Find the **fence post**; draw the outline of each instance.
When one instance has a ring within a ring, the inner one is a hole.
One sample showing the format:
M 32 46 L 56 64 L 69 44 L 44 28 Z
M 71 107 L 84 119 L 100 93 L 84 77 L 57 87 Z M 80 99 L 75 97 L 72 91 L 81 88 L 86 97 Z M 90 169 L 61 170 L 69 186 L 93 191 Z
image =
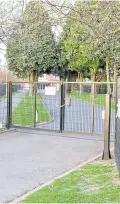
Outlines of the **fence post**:
M 63 112 L 62 125 L 62 130 L 64 130 L 65 118 L 65 84 L 63 84 L 63 103 L 62 101 L 63 105 L 62 109 L 64 110 L 62 110 Z
M 104 148 L 103 155 L 102 159 L 105 160 L 107 160 L 111 158 L 110 147 L 110 129 L 111 113 L 111 94 L 106 94 L 106 98 L 105 109 L 105 119 L 104 134 Z
M 7 125 L 6 125 L 8 130 L 9 128 L 10 130 L 12 123 L 12 82 L 8 82 L 7 87 L 8 85 L 7 92 Z
M 120 77 L 117 78 L 116 87 L 116 105 L 117 103 L 116 110 L 116 114 L 115 129 L 115 140 L 114 145 L 115 147 L 114 152 L 115 156 L 115 160 L 119 175 L 119 179 L 120 177 Z
M 62 81 L 61 83 L 61 98 L 60 111 L 60 133 L 61 131 L 61 134 L 64 129 L 64 124 L 65 110 L 65 94 L 64 85 Z
M 36 96 L 37 89 L 36 86 L 36 82 L 34 82 L 34 128 L 36 128 L 36 101 L 37 103 Z

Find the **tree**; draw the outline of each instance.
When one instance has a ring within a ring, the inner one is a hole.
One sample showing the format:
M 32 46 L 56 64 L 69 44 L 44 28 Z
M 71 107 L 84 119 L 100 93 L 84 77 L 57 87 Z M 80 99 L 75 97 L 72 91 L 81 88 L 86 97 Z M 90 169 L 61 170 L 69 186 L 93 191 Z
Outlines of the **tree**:
M 8 66 L 11 71 L 16 75 L 19 77 L 24 78 L 29 77 L 30 82 L 37 81 L 38 75 L 45 73 L 51 72 L 51 69 L 56 66 L 57 66 L 57 51 L 51 26 L 49 17 L 41 1 L 30 1 L 25 10 L 23 14 L 16 25 L 15 32 L 12 34 L 7 43 L 7 56 Z
M 110 71 L 111 64 L 116 63 L 117 58 L 120 64 L 119 55 L 120 42 L 119 38 L 120 30 L 119 31 L 120 23 L 119 19 L 120 7 L 120 2 L 112 1 L 77 1 L 74 7 L 71 8 L 70 12 L 67 16 L 66 24 L 63 32 L 68 33 L 64 39 L 63 37 L 64 44 L 66 48 L 66 52 L 65 53 L 68 57 L 69 64 L 72 64 L 71 68 L 77 69 L 83 65 L 88 64 L 91 75 L 93 82 L 97 78 L 99 78 L 95 76 L 100 74 L 98 73 L 103 73 L 104 69 L 100 65 L 101 60 L 106 62 L 106 77 L 108 84 L 108 93 L 111 93 L 110 86 Z
M 92 82 L 93 81 L 95 81 L 97 72 L 99 68 L 98 64 L 99 64 L 98 56 L 95 56 L 94 44 L 90 43 L 90 39 L 87 32 L 85 34 L 85 25 L 80 23 L 81 22 L 76 22 L 76 24 L 74 24 L 74 20 L 73 20 L 76 15 L 73 11 L 73 13 L 69 15 L 65 25 L 63 28 L 63 36 L 61 40 L 62 41 L 64 42 L 60 44 L 63 46 L 63 50 L 65 50 L 64 55 L 66 55 L 66 57 L 69 63 L 68 64 L 68 69 L 73 70 L 77 70 L 75 71 L 80 72 L 80 81 L 82 82 L 84 77 L 87 77 L 88 75 L 88 68 L 91 73 Z

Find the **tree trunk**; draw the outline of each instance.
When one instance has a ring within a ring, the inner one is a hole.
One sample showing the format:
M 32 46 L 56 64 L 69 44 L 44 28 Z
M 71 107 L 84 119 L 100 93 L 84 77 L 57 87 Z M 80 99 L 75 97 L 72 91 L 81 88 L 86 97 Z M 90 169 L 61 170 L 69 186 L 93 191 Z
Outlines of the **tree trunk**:
M 110 94 L 111 92 L 110 79 L 109 65 L 109 60 L 106 56 L 106 67 L 107 81 L 107 93 Z
M 75 84 L 73 83 L 71 85 L 71 94 L 73 94 L 75 90 Z M 73 75 L 71 77 L 71 82 L 72 82 L 76 82 L 76 77 L 77 76 Z
M 75 88 L 75 84 L 73 83 L 69 83 L 67 87 L 67 92 L 69 93 L 73 93 Z M 74 74 L 70 73 L 68 77 L 68 82 L 75 82 L 76 80 L 76 76 Z
M 34 72 L 29 73 L 29 95 L 31 96 L 35 95 L 34 94 L 35 89 L 34 82 L 38 82 L 38 75 L 37 71 L 32 71 Z
M 38 71 L 34 71 L 35 78 L 34 80 L 36 83 L 36 85 L 35 88 L 37 92 L 38 86 Z
M 117 82 L 118 69 L 118 65 L 116 64 L 114 64 L 114 82 Z M 117 83 L 113 84 L 113 100 L 115 103 L 116 99 L 116 84 Z
M 78 79 L 80 83 L 80 95 L 82 95 L 83 91 L 83 73 L 78 73 Z
M 91 83 L 92 81 L 91 88 L 91 94 L 94 98 L 95 94 L 96 86 L 94 83 L 96 78 L 96 74 L 95 73 L 91 73 Z

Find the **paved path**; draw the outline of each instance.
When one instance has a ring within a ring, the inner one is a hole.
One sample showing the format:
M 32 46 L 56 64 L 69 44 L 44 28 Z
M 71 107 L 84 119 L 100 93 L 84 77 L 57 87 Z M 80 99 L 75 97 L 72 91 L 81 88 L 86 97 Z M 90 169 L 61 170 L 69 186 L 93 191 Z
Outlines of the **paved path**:
M 71 101 L 71 106 L 69 107 L 66 106 L 65 111 L 65 124 L 64 129 L 67 131 L 80 132 L 84 132 L 91 133 L 92 131 L 92 104 L 89 102 L 88 102 L 81 100 L 72 98 Z M 44 94 L 40 94 L 43 100 L 43 101 L 47 108 L 53 119 L 54 120 L 50 123 L 40 124 L 36 127 L 44 128 L 42 129 L 60 130 L 60 107 L 59 107 L 61 99 L 60 100 L 60 95 L 59 93 L 55 96 L 45 96 Z M 103 134 L 104 132 L 104 121 L 102 118 L 102 111 L 106 109 L 105 108 L 97 105 L 95 105 L 94 118 L 94 133 L 99 134 Z M 114 109 L 111 113 L 111 134 L 114 135 L 115 129 L 115 113 Z M 68 98 L 67 98 L 66 102 L 68 105 L 69 101 Z
M 10 201 L 37 187 L 42 184 L 71 169 L 77 165 L 82 163 L 87 160 L 101 153 L 103 149 L 103 144 L 102 137 L 83 136 L 79 136 L 56 133 L 48 133 L 35 131 L 19 130 L 18 132 L 14 132 L 2 134 L 0 134 L 0 187 L 0 203 Z

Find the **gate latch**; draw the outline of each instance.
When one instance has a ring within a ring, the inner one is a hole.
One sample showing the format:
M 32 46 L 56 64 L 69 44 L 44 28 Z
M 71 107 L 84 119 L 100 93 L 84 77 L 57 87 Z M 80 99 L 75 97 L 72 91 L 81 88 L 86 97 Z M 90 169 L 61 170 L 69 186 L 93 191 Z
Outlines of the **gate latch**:
M 61 108 L 65 106 L 70 107 L 71 105 L 71 98 L 69 98 L 69 103 L 67 104 L 60 105 L 56 105 L 56 106 Z
M 68 107 L 72 106 L 71 105 L 71 98 L 69 98 L 69 103 L 65 105 Z
M 56 103 L 56 106 L 61 108 L 65 106 L 67 104 L 61 105 L 57 105 Z

